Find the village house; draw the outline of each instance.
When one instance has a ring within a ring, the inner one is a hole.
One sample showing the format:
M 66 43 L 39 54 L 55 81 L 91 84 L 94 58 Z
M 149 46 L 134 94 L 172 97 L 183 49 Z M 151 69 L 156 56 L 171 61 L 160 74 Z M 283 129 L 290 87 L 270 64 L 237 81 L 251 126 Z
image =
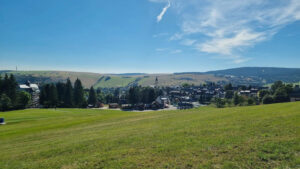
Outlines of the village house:
M 154 100 L 159 104 L 161 105 L 161 107 L 165 108 L 169 106 L 170 102 L 169 98 L 165 96 L 160 96 L 156 98 L 158 99 Z
M 20 84 L 19 86 L 19 90 L 24 91 L 25 91 L 31 94 L 31 103 L 30 107 L 33 108 L 38 108 L 39 106 L 40 92 L 39 88 L 37 84 L 33 84 L 29 82 L 31 81 L 28 81 L 24 84 Z

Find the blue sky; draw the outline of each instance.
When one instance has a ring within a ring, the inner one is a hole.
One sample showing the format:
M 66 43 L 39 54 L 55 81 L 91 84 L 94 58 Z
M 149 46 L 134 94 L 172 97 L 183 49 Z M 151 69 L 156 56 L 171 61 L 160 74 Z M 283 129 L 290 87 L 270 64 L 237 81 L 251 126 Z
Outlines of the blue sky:
M 237 67 L 250 66 L 300 67 L 300 0 L 168 0 L 59 0 L 0 0 L 0 69 L 15 69 L 15 65 L 21 70 L 63 70 L 108 73 L 142 72 L 149 73 L 165 73 L 191 71 L 204 71 Z

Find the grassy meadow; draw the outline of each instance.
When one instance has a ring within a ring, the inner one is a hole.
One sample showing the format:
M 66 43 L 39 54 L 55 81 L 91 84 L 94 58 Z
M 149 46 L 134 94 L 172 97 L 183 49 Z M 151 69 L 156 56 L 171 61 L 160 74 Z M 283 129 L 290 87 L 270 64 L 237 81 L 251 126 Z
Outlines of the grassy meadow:
M 0 76 L 4 77 L 5 73 L 14 74 L 16 78 L 19 83 L 24 83 L 28 80 L 34 83 L 55 83 L 60 81 L 65 82 L 69 77 L 73 84 L 78 77 L 82 83 L 85 88 L 90 88 L 92 85 L 95 88 L 101 87 L 102 88 L 125 87 L 133 83 L 137 83 L 138 85 L 145 86 L 154 85 L 156 77 L 158 77 L 158 86 L 172 86 L 181 85 L 185 83 L 197 85 L 202 84 L 208 81 L 214 82 L 225 81 L 229 81 L 225 78 L 217 77 L 213 75 L 203 74 L 156 74 L 134 75 L 125 75 L 109 74 L 105 74 L 82 72 L 56 71 L 0 71 Z
M 7 124 L 0 126 L 0 169 L 13 168 L 17 169 L 26 168 L 34 169 L 51 168 L 73 169 L 78 168 L 208 168 L 225 168 L 229 169 L 240 168 L 300 168 L 300 102 L 247 107 L 240 107 L 219 109 L 211 107 L 204 107 L 188 110 L 137 112 L 124 112 L 115 110 L 77 109 L 32 109 L 0 113 L 0 117 L 5 117 Z
M 94 85 L 98 80 L 101 76 L 101 75 L 97 73 L 79 72 L 59 71 L 9 71 L 8 74 L 14 74 L 16 78 L 19 83 L 25 83 L 28 79 L 32 82 L 39 83 L 50 83 L 62 81 L 66 81 L 69 77 L 74 84 L 74 81 L 78 78 L 81 80 L 84 87 L 88 88 Z M 0 75 L 3 77 L 5 73 L 0 71 Z

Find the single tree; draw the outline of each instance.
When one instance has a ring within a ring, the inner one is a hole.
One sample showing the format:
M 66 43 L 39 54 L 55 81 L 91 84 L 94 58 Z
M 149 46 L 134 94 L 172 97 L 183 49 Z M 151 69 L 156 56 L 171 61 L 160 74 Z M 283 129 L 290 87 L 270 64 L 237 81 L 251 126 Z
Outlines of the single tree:
M 225 98 L 228 99 L 232 99 L 234 95 L 234 92 L 231 90 L 227 90 L 225 94 Z
M 251 97 L 250 96 L 247 100 L 248 105 L 253 105 L 255 103 L 255 99 Z
M 49 98 L 50 107 L 55 107 L 56 109 L 58 102 L 58 96 L 56 86 L 53 84 L 50 85 L 48 96 Z
M 270 104 L 274 103 L 274 100 L 272 96 L 268 94 L 267 95 L 266 94 L 262 100 L 263 104 Z
M 0 111 L 6 111 L 11 109 L 12 108 L 12 104 L 10 99 L 6 94 L 2 94 L 0 97 Z
M 20 92 L 18 92 L 17 99 L 17 108 L 22 109 L 24 109 L 30 104 L 31 100 L 31 96 L 28 92 L 22 91 Z
M 149 101 L 148 99 L 149 102 L 147 103 L 153 103 L 151 102 L 155 101 L 156 97 L 154 88 L 150 88 L 149 90 L 148 97 Z
M 97 102 L 97 98 L 95 90 L 94 90 L 93 86 L 92 86 L 89 91 L 88 104 L 95 106 Z
M 231 90 L 229 91 L 233 90 L 232 84 L 230 83 L 224 86 L 224 90 L 226 91 Z
M 75 106 L 80 108 L 83 107 L 85 102 L 84 93 L 83 87 L 81 81 L 77 78 L 74 84 L 74 104 Z
M 260 102 L 262 102 L 262 101 L 264 97 L 265 96 L 270 94 L 269 90 L 260 90 L 258 93 L 258 97 Z
M 3 82 L 1 74 L 0 75 L 0 97 L 2 95 L 3 89 Z
M 58 82 L 56 85 L 57 92 L 58 102 L 58 106 L 61 107 L 63 106 L 65 93 L 65 88 L 66 84 L 61 82 Z
M 217 108 L 223 108 L 224 107 L 226 103 L 224 99 L 219 98 L 215 98 L 215 103 Z
M 279 87 L 281 88 L 277 88 L 274 94 L 274 102 L 278 103 L 285 102 L 289 102 L 290 100 L 289 94 L 288 93 L 285 87 Z
M 284 83 L 281 81 L 276 81 L 271 87 L 272 94 L 274 94 L 277 89 L 283 87 L 284 87 Z
M 238 105 L 240 103 L 240 99 L 238 94 L 236 91 L 234 94 L 233 101 L 234 105 Z
M 15 78 L 13 74 L 10 74 L 9 80 L 8 84 L 9 82 L 9 86 L 8 97 L 10 98 L 13 105 L 16 103 L 17 95 L 17 89 L 18 85 Z
M 73 88 L 70 80 L 68 77 L 66 84 L 65 83 L 65 88 L 63 100 L 64 107 L 73 107 Z

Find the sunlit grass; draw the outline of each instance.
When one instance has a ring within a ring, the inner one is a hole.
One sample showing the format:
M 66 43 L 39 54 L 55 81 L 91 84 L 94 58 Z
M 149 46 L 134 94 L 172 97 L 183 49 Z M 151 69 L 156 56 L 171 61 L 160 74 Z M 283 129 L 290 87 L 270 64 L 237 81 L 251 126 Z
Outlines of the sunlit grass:
M 0 117 L 5 117 L 7 124 L 0 127 L 0 168 L 81 168 L 299 168 L 300 162 L 299 158 L 300 150 L 300 102 L 296 103 L 276 104 L 272 105 L 218 109 L 211 107 L 204 107 L 197 109 L 177 111 L 139 112 L 124 112 L 113 110 L 60 109 L 32 109 L 0 113 Z

